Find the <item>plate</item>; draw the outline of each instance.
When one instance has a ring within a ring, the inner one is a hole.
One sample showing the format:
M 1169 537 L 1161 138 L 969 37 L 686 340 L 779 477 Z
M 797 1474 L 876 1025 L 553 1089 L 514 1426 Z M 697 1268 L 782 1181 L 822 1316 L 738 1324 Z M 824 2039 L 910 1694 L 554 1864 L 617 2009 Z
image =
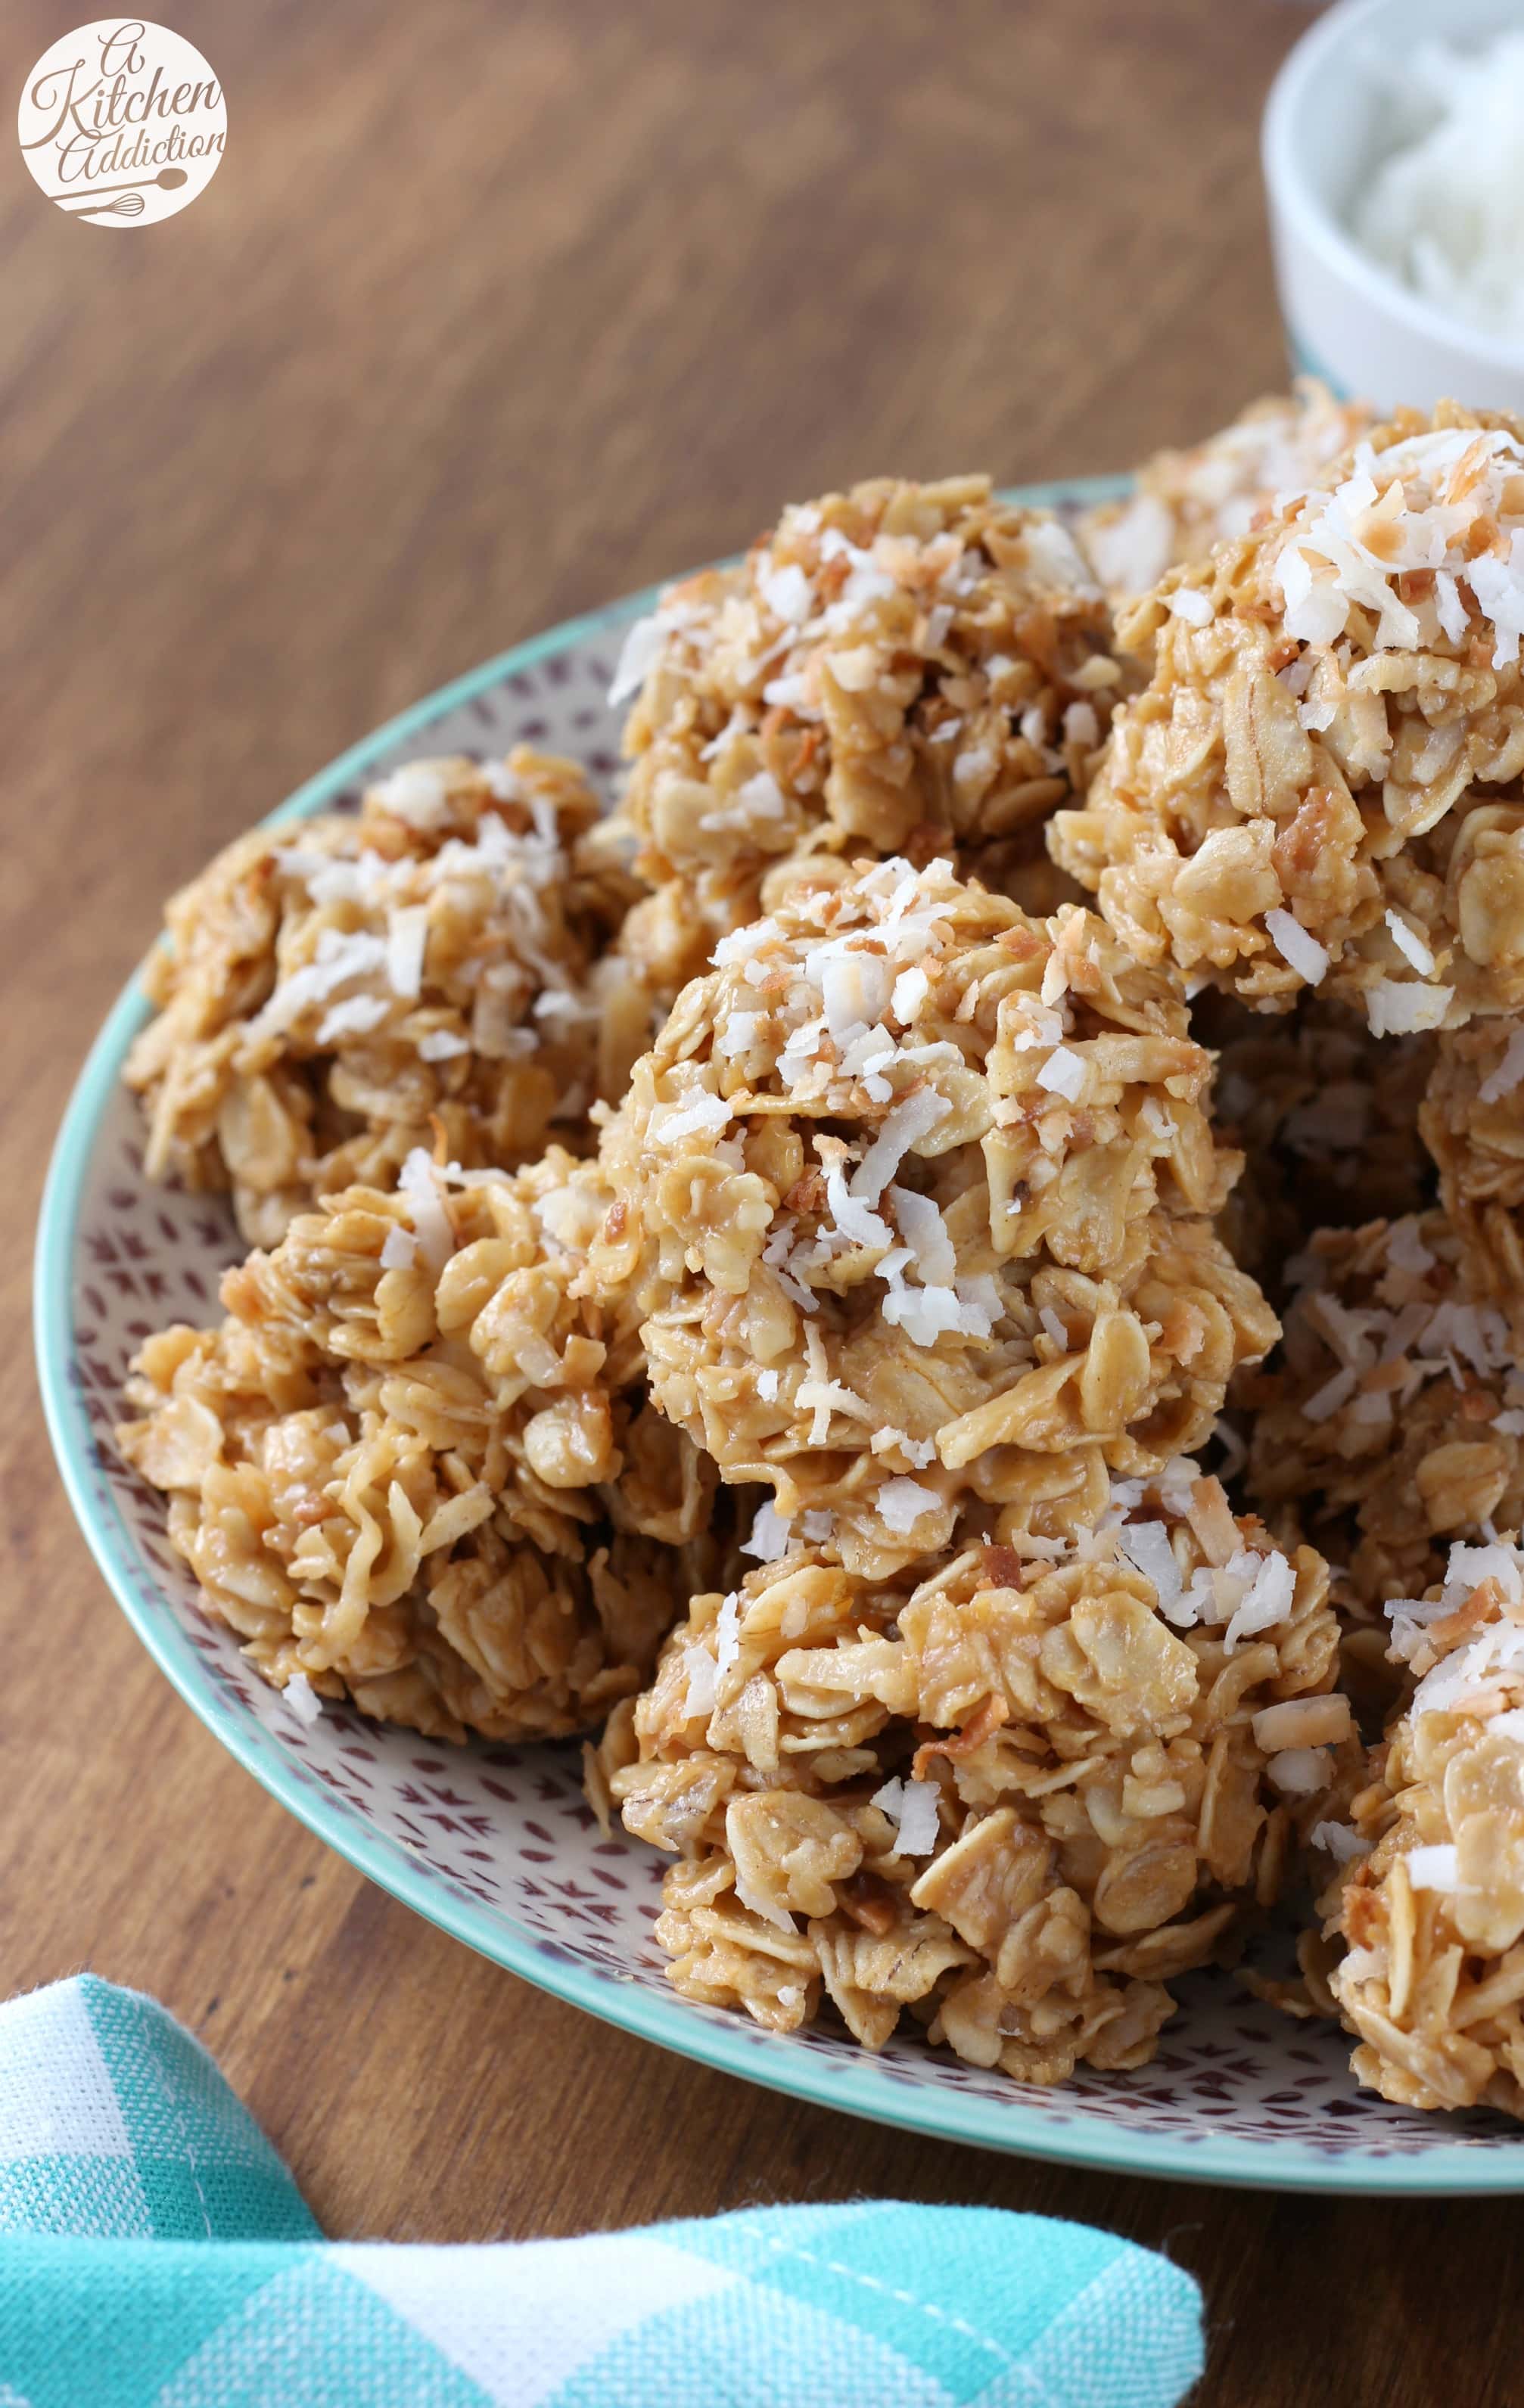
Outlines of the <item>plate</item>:
M 672 1993 L 652 1936 L 664 1859 L 634 1840 L 602 1837 L 582 1799 L 576 1747 L 446 1749 L 331 1706 L 309 1727 L 251 1670 L 229 1633 L 203 1616 L 193 1583 L 164 1538 L 164 1502 L 117 1458 L 110 1440 L 129 1356 L 151 1330 L 170 1319 L 213 1320 L 219 1273 L 240 1251 L 220 1199 L 164 1190 L 144 1180 L 137 1108 L 119 1082 L 123 1056 L 150 1009 L 135 979 L 102 1029 L 69 1105 L 45 1189 L 37 1259 L 35 1327 L 45 1411 L 68 1496 L 102 1573 L 139 1636 L 183 1698 L 255 1779 L 359 1870 L 458 1939 L 538 1986 L 654 2042 L 765 2086 L 911 2130 L 1071 2164 L 1229 2184 L 1335 2191 L 1457 2193 L 1524 2191 L 1524 2153 L 1517 2125 L 1486 2113 L 1430 2118 L 1357 2092 L 1340 2033 L 1283 2019 L 1219 1971 L 1188 1976 L 1156 2060 L 1132 2075 L 1084 2075 L 1058 2091 L 1022 2086 L 907 2039 L 874 2057 L 827 2028 L 779 2036 Z M 605 700 L 624 628 L 654 601 L 648 592 L 537 637 L 447 686 L 345 752 L 272 815 L 283 823 L 357 799 L 359 783 L 424 753 L 493 752 L 522 741 L 577 757 L 607 794 L 617 770 L 618 719 Z M 1071 508 L 1124 490 L 1118 479 L 1019 489 L 1011 498 Z

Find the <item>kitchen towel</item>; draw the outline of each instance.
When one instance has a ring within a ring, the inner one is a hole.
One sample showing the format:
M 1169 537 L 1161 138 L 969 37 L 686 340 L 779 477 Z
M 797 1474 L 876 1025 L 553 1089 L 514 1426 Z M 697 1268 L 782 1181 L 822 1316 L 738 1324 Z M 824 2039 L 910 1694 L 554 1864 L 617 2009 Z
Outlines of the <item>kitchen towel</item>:
M 285 2167 L 199 2044 L 153 2000 L 85 1975 L 0 2008 L 0 2408 L 1172 2408 L 1201 2372 L 1201 2299 L 1190 2276 L 1148 2250 L 1085 2226 L 991 2209 L 876 2202 L 772 2207 L 571 2240 L 437 2246 L 324 2241 Z

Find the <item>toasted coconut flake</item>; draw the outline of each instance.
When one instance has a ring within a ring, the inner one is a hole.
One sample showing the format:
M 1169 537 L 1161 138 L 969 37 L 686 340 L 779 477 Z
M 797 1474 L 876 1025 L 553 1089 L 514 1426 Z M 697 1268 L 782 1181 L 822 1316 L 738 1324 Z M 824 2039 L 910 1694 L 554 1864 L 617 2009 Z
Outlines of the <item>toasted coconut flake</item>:
M 1196 1478 L 1191 1484 L 1188 1518 L 1211 1563 L 1226 1567 L 1239 1552 L 1243 1542 L 1222 1484 L 1215 1478 Z

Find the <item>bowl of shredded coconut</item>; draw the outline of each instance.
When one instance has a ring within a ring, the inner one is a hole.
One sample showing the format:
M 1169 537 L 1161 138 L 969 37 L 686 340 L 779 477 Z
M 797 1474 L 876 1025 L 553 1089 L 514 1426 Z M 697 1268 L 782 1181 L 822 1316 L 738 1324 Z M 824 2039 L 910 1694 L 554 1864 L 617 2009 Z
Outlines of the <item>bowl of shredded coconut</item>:
M 1524 404 L 1524 0 L 1454 0 L 1441 12 L 1420 0 L 1342 0 L 1295 46 L 1276 79 L 1265 115 L 1263 155 L 1278 286 L 1289 349 L 1297 367 L 1386 408 L 1401 401 L 1426 407 L 1461 389 L 1475 406 L 1516 409 Z

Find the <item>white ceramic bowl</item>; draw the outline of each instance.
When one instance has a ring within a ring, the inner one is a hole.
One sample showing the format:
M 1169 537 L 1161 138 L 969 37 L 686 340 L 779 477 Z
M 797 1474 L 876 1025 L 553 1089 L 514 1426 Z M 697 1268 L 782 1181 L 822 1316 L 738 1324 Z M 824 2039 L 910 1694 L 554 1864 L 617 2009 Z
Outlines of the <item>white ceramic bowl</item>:
M 1262 152 L 1280 302 L 1294 367 L 1321 377 L 1344 396 L 1360 394 L 1384 410 L 1405 403 L 1425 408 L 1448 396 L 1474 408 L 1524 410 L 1524 345 L 1509 345 L 1446 315 L 1411 292 L 1361 251 L 1345 229 L 1353 195 L 1387 147 L 1386 110 L 1378 82 L 1381 65 L 1427 37 L 1474 45 L 1504 30 L 1524 28 L 1524 0 L 1342 0 L 1295 45 L 1272 87 L 1263 122 Z

